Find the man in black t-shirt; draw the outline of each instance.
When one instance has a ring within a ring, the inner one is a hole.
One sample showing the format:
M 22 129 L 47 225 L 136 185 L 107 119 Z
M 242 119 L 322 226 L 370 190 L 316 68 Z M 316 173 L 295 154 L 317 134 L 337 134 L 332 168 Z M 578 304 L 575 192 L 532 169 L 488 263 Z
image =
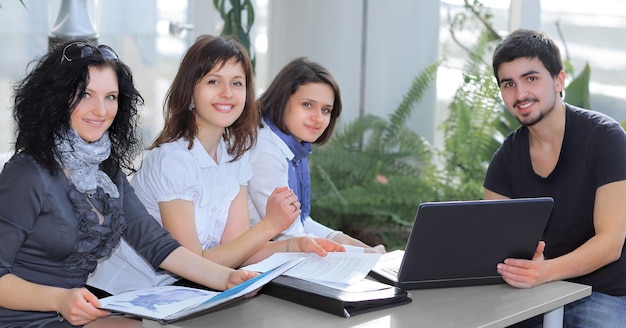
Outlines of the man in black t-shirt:
M 532 260 L 507 259 L 496 268 L 507 283 L 518 288 L 529 288 L 553 280 L 565 280 L 587 284 L 593 287 L 592 295 L 567 306 L 565 312 L 565 326 L 609 327 L 626 325 L 626 259 L 624 245 L 626 234 L 626 134 L 619 123 L 604 114 L 568 105 L 562 99 L 565 77 L 558 47 L 548 36 L 532 30 L 517 30 L 504 39 L 496 48 L 493 57 L 493 70 L 504 102 L 509 110 L 521 123 L 521 127 L 509 134 L 491 160 L 484 183 L 485 199 L 494 199 L 551 196 L 555 202 L 546 230 Z

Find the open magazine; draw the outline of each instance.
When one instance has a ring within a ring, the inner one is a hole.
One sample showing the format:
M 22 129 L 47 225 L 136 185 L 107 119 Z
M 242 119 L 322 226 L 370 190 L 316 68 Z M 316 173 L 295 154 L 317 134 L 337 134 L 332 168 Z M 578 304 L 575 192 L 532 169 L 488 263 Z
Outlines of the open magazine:
M 303 260 L 284 273 L 284 275 L 301 279 L 312 281 L 332 287 L 342 289 L 358 283 L 364 279 L 375 265 L 380 257 L 380 254 L 374 253 L 334 252 L 329 252 L 326 257 L 321 257 L 314 253 L 305 253 L 292 252 L 288 253 L 275 253 L 266 259 L 255 264 L 248 265 L 242 269 L 260 272 L 266 272 L 280 264 L 298 258 L 305 258 Z
M 371 253 L 335 252 L 323 257 L 308 253 L 276 253 L 261 262 L 244 267 L 249 270 L 266 272 L 278 263 L 286 261 L 291 258 L 301 257 L 306 258 L 280 276 L 273 280 L 262 289 L 262 293 L 323 311 L 343 317 L 350 317 L 355 315 L 410 303 L 411 299 L 407 292 L 396 287 L 365 278 L 380 258 L 380 254 Z
M 279 263 L 274 267 L 255 277 L 225 291 L 219 292 L 180 286 L 162 286 L 146 288 L 100 299 L 102 309 L 136 316 L 157 321 L 163 324 L 180 320 L 241 298 L 259 289 L 303 260 L 303 256 Z

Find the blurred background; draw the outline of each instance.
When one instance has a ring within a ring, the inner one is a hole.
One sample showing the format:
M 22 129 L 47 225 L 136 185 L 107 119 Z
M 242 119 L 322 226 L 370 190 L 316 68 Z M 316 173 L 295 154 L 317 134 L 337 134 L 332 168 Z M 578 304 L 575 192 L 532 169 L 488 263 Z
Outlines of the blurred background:
M 257 89 L 260 93 L 276 72 L 294 56 L 307 56 L 327 66 L 341 85 L 345 111 L 341 121 L 348 121 L 365 113 L 388 114 L 400 103 L 414 76 L 427 66 L 445 54 L 449 60 L 439 67 L 437 82 L 420 103 L 419 113 L 410 124 L 428 140 L 437 144 L 437 125 L 445 113 L 445 101 L 449 101 L 461 80 L 461 66 L 467 54 L 452 41 L 449 31 L 451 16 L 465 10 L 463 0 L 388 0 L 253 0 L 254 20 L 250 34 L 252 49 L 256 57 Z M 147 101 L 142 113 L 145 139 L 151 140 L 162 124 L 162 102 L 164 93 L 175 73 L 182 53 L 198 34 L 220 34 L 223 22 L 212 1 L 188 0 L 23 0 L 0 0 L 0 98 L 0 152 L 11 151 L 13 135 L 10 103 L 11 83 L 24 76 L 28 62 L 47 51 L 50 32 L 59 18 L 62 2 L 84 2 L 100 43 L 111 45 L 134 71 L 138 86 Z M 571 0 L 485 0 L 481 3 L 492 11 L 494 28 L 504 36 L 512 27 L 524 26 L 545 31 L 562 45 L 566 45 L 574 67 L 580 72 L 587 61 L 592 68 L 590 88 L 593 109 L 603 111 L 622 121 L 626 116 L 626 0 L 599 0 L 593 1 Z M 458 33 L 457 37 L 465 43 L 476 36 L 469 29 Z
M 372 244 L 383 242 L 391 249 L 402 246 L 418 205 L 422 201 L 481 198 L 484 173 L 491 155 L 506 134 L 516 127 L 516 122 L 508 121 L 490 70 L 490 58 L 494 45 L 510 31 L 521 27 L 544 31 L 559 44 L 572 88 L 566 92 L 566 101 L 608 114 L 623 123 L 626 119 L 626 0 L 385 0 L 22 0 L 0 0 L 0 164 L 12 153 L 14 134 L 11 109 L 12 84 L 25 76 L 30 61 L 46 52 L 51 42 L 57 39 L 86 35 L 112 47 L 133 70 L 137 86 L 146 101 L 141 111 L 144 140 L 147 145 L 162 127 L 162 101 L 185 50 L 199 34 L 223 34 L 227 14 L 237 6 L 244 20 L 235 22 L 245 28 L 256 71 L 256 90 L 259 95 L 283 65 L 298 56 L 305 56 L 326 66 L 336 78 L 341 88 L 344 108 L 339 127 L 330 143 L 316 150 L 311 162 L 313 217 L 333 227 L 349 232 Z

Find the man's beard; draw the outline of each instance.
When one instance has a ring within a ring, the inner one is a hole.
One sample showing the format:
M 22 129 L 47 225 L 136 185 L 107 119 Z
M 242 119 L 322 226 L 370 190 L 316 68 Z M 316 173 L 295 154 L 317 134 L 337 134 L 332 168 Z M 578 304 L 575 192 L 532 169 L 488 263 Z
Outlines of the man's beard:
M 521 125 L 527 127 L 533 126 L 539 122 L 552 111 L 554 110 L 556 103 L 556 98 L 552 105 L 547 110 L 543 111 L 540 110 L 538 115 L 536 117 L 529 121 L 523 122 L 517 115 L 516 117 Z M 516 102 L 514 106 L 515 107 L 516 107 L 518 103 L 531 101 L 535 103 L 535 105 L 541 103 L 536 99 L 524 99 L 526 100 Z

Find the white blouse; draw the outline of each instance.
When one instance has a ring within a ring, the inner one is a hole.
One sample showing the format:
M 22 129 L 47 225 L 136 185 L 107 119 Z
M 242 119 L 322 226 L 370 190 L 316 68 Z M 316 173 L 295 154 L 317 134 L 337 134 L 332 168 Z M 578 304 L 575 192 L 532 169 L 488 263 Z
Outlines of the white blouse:
M 230 206 L 242 186 L 246 186 L 252 177 L 252 171 L 247 152 L 238 160 L 231 163 L 232 157 L 228 154 L 225 142 L 221 141 L 217 148 L 218 164 L 213 160 L 204 149 L 198 139 L 194 139 L 194 145 L 191 150 L 187 149 L 188 141 L 179 139 L 151 150 L 145 157 L 141 167 L 131 180 L 131 184 L 135 189 L 136 194 L 152 216 L 162 225 L 158 203 L 179 199 L 193 202 L 198 235 L 204 250 L 219 245 L 227 220 Z M 172 283 L 178 278 L 162 270 L 156 271 L 150 266 L 130 247 L 123 243 L 113 253 L 111 257 L 101 262 L 88 280 L 88 284 L 114 294 L 129 290 L 159 285 L 166 285 Z M 111 278 L 119 274 L 117 279 Z
M 258 223 L 265 215 L 267 201 L 270 195 L 275 188 L 284 186 L 288 186 L 288 171 L 290 168 L 287 161 L 293 159 L 294 155 L 285 142 L 269 128 L 265 127 L 259 130 L 257 144 L 250 151 L 250 161 L 252 166 L 253 176 L 248 185 L 249 201 L 249 209 L 251 225 Z M 333 230 L 315 221 L 309 216 L 303 221 L 298 217 L 291 226 L 275 237 L 276 241 L 294 236 L 301 236 L 306 235 L 320 237 L 326 237 L 335 230 Z
M 143 161 L 141 169 L 133 176 L 131 183 L 137 195 L 149 212 L 158 222 L 162 224 L 158 203 L 179 199 L 193 201 L 196 220 L 196 226 L 199 238 L 205 250 L 219 245 L 226 223 L 230 206 L 242 186 L 247 186 L 252 176 L 252 172 L 247 152 L 236 162 L 231 162 L 232 158 L 227 152 L 226 145 L 222 140 L 218 146 L 217 153 L 220 164 L 216 163 L 203 148 L 198 139 L 194 140 L 194 146 L 191 150 L 187 149 L 188 141 L 180 139 L 173 142 L 165 144 L 150 151 Z

